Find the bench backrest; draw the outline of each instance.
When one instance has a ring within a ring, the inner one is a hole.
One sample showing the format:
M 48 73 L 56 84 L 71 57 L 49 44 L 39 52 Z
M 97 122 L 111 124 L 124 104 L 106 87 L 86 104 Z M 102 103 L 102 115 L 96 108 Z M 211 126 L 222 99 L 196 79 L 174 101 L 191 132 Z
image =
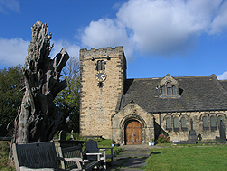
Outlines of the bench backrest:
M 99 149 L 96 141 L 95 141 L 91 139 L 89 139 L 89 140 L 85 142 L 85 147 L 87 152 L 90 153 L 99 153 Z M 88 160 L 97 160 L 97 156 L 89 155 L 87 157 Z
M 57 155 L 55 146 L 54 142 L 35 142 L 37 143 L 18 144 L 13 143 L 13 155 L 17 171 L 22 166 L 24 166 L 30 168 L 58 168 L 57 157 Z
M 99 151 L 98 147 L 97 142 L 91 139 L 90 139 L 86 142 L 85 143 L 86 151 L 88 151 L 90 153 L 98 153 Z
M 65 159 L 70 158 L 81 158 L 81 160 L 83 156 L 82 155 L 82 146 L 80 143 L 78 146 L 68 147 L 66 148 L 58 147 L 58 150 L 59 156 Z M 62 169 L 66 169 L 71 167 L 73 168 L 78 167 L 76 168 L 80 169 L 82 168 L 77 166 L 81 164 L 71 161 L 61 161 Z

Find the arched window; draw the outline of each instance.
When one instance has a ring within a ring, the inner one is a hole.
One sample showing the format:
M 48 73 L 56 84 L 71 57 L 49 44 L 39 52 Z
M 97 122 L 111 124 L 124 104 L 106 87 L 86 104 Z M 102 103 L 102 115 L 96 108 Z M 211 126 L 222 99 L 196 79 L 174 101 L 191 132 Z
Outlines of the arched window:
M 171 124 L 171 120 L 169 116 L 166 120 L 166 130 L 171 130 L 172 128 Z
M 208 120 L 207 116 L 204 116 L 203 119 L 203 129 L 205 129 L 205 130 L 209 129 Z
M 177 96 L 178 94 L 177 90 L 177 86 L 175 85 L 173 85 L 169 82 L 167 82 L 167 84 L 162 86 L 161 89 L 161 94 L 164 96 Z
M 168 82 L 167 85 L 167 95 L 172 95 L 172 86 L 170 82 Z
M 183 117 L 181 119 L 181 130 L 187 130 L 186 119 L 187 118 Z
M 211 116 L 210 118 L 210 122 L 211 130 L 216 130 L 217 128 L 216 121 L 214 116 Z
M 97 71 L 104 70 L 105 70 L 105 61 L 103 60 L 98 60 L 96 65 L 96 69 Z
M 179 119 L 180 118 L 176 117 L 174 119 L 174 131 L 177 132 L 179 131 Z
M 162 86 L 162 95 L 164 95 L 165 97 L 166 93 L 166 87 L 164 86 Z

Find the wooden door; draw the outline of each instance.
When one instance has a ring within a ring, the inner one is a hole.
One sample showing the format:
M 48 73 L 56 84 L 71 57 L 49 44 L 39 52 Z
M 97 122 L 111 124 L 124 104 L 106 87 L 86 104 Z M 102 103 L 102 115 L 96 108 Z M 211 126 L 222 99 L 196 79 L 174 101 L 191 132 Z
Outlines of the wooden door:
M 142 144 L 142 127 L 141 123 L 140 123 L 137 121 L 130 121 L 126 124 L 125 131 L 125 137 L 126 145 L 135 144 Z

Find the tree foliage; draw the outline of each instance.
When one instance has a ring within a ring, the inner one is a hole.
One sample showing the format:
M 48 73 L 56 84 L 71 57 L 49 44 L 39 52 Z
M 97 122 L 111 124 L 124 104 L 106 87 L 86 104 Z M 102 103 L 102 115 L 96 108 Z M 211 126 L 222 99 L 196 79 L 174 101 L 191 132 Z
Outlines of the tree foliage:
M 60 123 L 58 130 L 63 130 L 70 133 L 72 129 L 75 133 L 79 133 L 79 98 L 80 84 L 80 80 L 79 76 L 80 70 L 79 62 L 78 58 L 72 57 L 68 60 L 66 67 L 63 68 L 62 73 L 62 78 L 63 76 L 67 83 L 67 87 L 59 93 L 55 99 L 55 103 L 61 110 L 63 114 L 64 119 L 62 123 Z
M 17 67 L 11 67 L 5 68 L 0 70 L 0 123 L 3 124 L 7 125 L 9 123 L 13 123 L 14 120 L 18 113 L 18 110 L 20 106 L 22 98 L 22 92 L 20 92 L 20 80 L 22 77 L 21 67 L 19 66 L 15 66 Z

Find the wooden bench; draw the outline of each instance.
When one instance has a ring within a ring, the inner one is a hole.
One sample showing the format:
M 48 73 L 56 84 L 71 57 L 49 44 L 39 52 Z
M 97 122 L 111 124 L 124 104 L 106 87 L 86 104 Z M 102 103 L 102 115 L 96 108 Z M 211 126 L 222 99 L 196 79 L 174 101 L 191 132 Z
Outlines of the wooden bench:
M 47 171 L 52 170 L 61 170 L 58 166 L 57 153 L 56 151 L 54 142 L 39 142 L 35 143 L 19 144 L 14 143 L 12 147 L 13 152 L 13 156 L 16 168 L 17 171 L 43 170 Z
M 13 153 L 13 157 L 15 162 L 16 170 L 19 171 L 55 171 L 68 170 L 75 171 L 86 170 L 86 168 L 83 169 L 82 166 L 83 159 L 79 157 L 71 158 L 71 161 L 74 161 L 76 164 L 72 167 L 64 169 L 58 167 L 58 161 L 65 161 L 69 160 L 62 157 L 57 157 L 57 154 L 54 142 L 35 142 L 37 143 L 17 144 L 14 143 L 12 147 Z
M 85 141 L 85 145 L 87 153 L 86 154 L 88 158 L 88 160 L 99 160 L 103 161 L 104 165 L 103 166 L 106 171 L 106 161 L 107 159 L 111 159 L 111 166 L 113 166 L 113 160 L 114 156 L 113 152 L 113 148 L 103 148 L 99 149 L 96 141 L 95 141 L 91 139 L 89 139 L 86 143 Z M 108 149 L 112 150 L 111 151 L 111 154 L 108 154 L 107 156 L 106 151 Z M 100 157 L 100 151 L 104 153 L 103 154 L 101 153 L 102 154 Z
M 82 170 L 92 170 L 95 166 L 99 166 L 101 162 L 99 158 L 99 160 L 91 161 L 87 160 L 83 160 L 82 147 L 80 143 L 78 146 L 71 147 L 65 148 L 59 147 L 58 150 L 59 156 L 62 158 L 64 158 L 64 160 L 61 160 L 61 164 L 63 169 L 69 170 L 74 168 L 77 167 Z M 101 153 L 100 153 L 99 156 L 103 154 Z

